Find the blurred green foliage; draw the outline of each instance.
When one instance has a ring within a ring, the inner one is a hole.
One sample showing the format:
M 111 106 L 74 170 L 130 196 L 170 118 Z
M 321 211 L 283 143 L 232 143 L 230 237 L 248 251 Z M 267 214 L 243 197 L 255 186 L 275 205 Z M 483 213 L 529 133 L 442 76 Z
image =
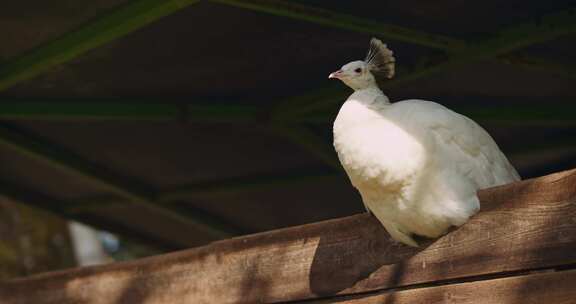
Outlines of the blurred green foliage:
M 76 264 L 71 244 L 67 222 L 60 218 L 47 212 L 16 203 L 0 197 L 0 280 L 29 275 L 42 272 L 76 266 Z

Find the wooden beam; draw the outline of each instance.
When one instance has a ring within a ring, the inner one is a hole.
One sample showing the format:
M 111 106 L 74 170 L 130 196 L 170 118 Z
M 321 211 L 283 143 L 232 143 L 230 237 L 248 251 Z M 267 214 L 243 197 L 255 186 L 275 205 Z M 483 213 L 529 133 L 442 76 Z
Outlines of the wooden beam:
M 66 101 L 49 99 L 40 101 L 32 101 L 28 99 L 17 100 L 8 100 L 4 99 L 0 101 L 0 119 L 16 121 L 21 120 L 43 120 L 66 121 L 91 120 L 89 121 L 102 120 L 125 120 L 170 121 L 181 119 L 184 108 L 173 104 L 163 103 L 151 103 L 138 101 L 128 102 L 124 100 L 106 99 L 108 100 L 77 99 Z
M 50 99 L 34 101 L 28 99 L 18 100 L 12 100 L 0 99 L 0 119 L 14 121 L 38 120 L 49 121 L 174 121 L 186 123 L 228 123 L 232 122 L 269 124 L 269 122 L 260 107 L 228 104 L 201 104 L 171 103 L 147 100 L 105 99 L 76 99 L 68 101 Z M 541 125 L 568 125 L 576 122 L 573 118 L 576 113 L 576 106 L 572 105 L 572 100 L 562 100 L 562 104 L 551 107 L 544 107 L 539 100 L 547 100 L 553 97 L 544 97 L 536 99 L 526 97 L 527 101 L 521 101 L 515 98 L 493 96 L 489 97 L 459 97 L 456 102 L 453 97 L 443 97 L 432 98 L 442 103 L 449 102 L 449 107 L 472 118 L 487 122 L 500 122 L 507 123 L 518 122 L 535 123 Z M 274 116 L 271 122 L 275 125 L 293 126 L 298 123 L 331 123 L 335 117 L 337 109 L 331 111 L 324 111 L 295 116 L 285 112 Z M 314 103 L 314 101 L 326 99 L 331 96 L 342 103 L 345 98 L 345 91 L 342 87 L 342 94 L 339 98 L 333 97 L 334 90 L 326 91 L 319 95 L 291 98 L 289 103 L 296 102 Z M 523 105 L 522 106 L 505 104 L 506 100 Z M 464 101 L 471 101 L 482 106 L 470 104 Z
M 337 12 L 322 8 L 304 5 L 281 0 L 211 0 L 215 2 L 265 13 L 323 25 L 362 33 L 376 35 L 383 38 L 439 49 L 450 52 L 460 52 L 475 45 L 462 40 L 446 36 L 420 31 L 391 24 L 387 24 Z M 548 61 L 537 58 L 528 58 L 524 56 L 510 55 L 505 54 L 496 59 L 509 64 L 518 64 L 524 66 L 546 70 L 554 70 L 560 72 L 564 72 L 568 75 L 574 77 L 575 69 L 568 69 L 564 66 L 550 64 Z M 569 19 L 575 10 L 566 14 L 562 14 L 544 17 L 545 21 L 554 27 L 562 28 L 567 21 L 573 28 L 573 22 Z M 532 36 L 531 27 L 523 26 L 513 27 L 513 36 Z M 541 42 L 541 39 L 550 40 L 548 36 L 551 32 L 547 32 L 543 35 L 534 35 L 535 42 Z M 526 42 L 533 45 L 534 42 Z M 539 27 L 539 23 L 534 23 Z
M 199 0 L 167 0 L 163 1 L 151 0 L 132 0 L 120 6 L 115 10 L 83 26 L 18 57 L 10 61 L 3 63 L 0 67 L 0 92 L 20 82 L 34 77 L 56 66 L 69 61 L 88 51 L 103 45 L 143 27 L 163 17 L 195 3 Z
M 468 47 L 459 52 L 452 54 L 448 60 L 423 68 L 419 68 L 409 73 L 402 75 L 385 83 L 381 88 L 385 90 L 445 71 L 469 63 L 485 59 L 497 58 L 534 44 L 540 43 L 571 34 L 576 33 L 576 19 L 572 17 L 576 14 L 576 8 L 571 8 L 558 13 L 544 16 L 537 22 L 528 23 L 512 26 L 497 33 L 494 37 Z M 282 113 L 290 113 L 296 116 L 332 107 L 343 101 L 343 90 L 334 90 L 332 94 L 324 94 L 325 98 L 320 98 L 313 102 L 308 102 L 297 104 L 290 104 L 286 103 L 281 105 L 273 111 L 276 115 L 286 115 Z
M 551 60 L 527 55 L 519 54 L 515 54 L 512 56 L 503 56 L 500 58 L 500 62 L 529 70 L 536 71 L 553 74 L 561 76 L 565 76 L 576 80 L 576 67 L 573 63 L 563 62 L 555 62 Z
M 280 0 L 269 1 L 255 0 L 213 0 L 213 1 L 238 7 L 253 10 L 278 16 L 286 17 L 332 27 L 379 36 L 385 39 L 396 40 L 423 46 L 441 49 L 450 52 L 461 52 L 476 45 L 465 41 L 445 36 L 415 30 L 391 24 L 386 24 L 336 12 L 325 9 L 298 4 Z M 537 58 L 520 58 L 514 54 L 504 54 L 494 59 L 504 63 L 561 74 L 571 77 L 576 77 L 576 69 L 556 64 Z M 545 21 L 554 26 L 562 27 L 565 21 L 572 25 L 568 12 L 568 16 L 562 14 L 544 17 Z M 514 27 L 515 31 L 512 35 L 527 36 L 531 29 L 527 27 L 520 26 Z M 543 39 L 543 36 L 534 35 L 535 40 Z M 544 39 L 548 39 L 545 33 Z
M 244 105 L 226 104 L 200 105 L 192 104 L 185 105 L 186 112 L 182 115 L 184 122 L 197 123 L 228 123 L 232 122 L 249 123 L 267 123 L 268 119 L 267 115 L 261 107 Z
M 87 224 L 93 227 L 114 233 L 136 242 L 146 244 L 158 249 L 165 251 L 171 251 L 190 247 L 199 244 L 194 242 L 184 243 L 176 240 L 172 240 L 166 236 L 160 237 L 139 231 L 123 223 L 119 223 L 101 219 L 97 219 L 84 215 L 74 214 L 66 210 L 77 204 L 77 202 L 66 201 L 52 197 L 43 193 L 33 190 L 26 186 L 12 182 L 4 177 L 0 179 L 0 196 L 4 197 L 12 201 L 40 209 L 69 220 L 73 220 Z
M 160 191 L 157 197 L 159 202 L 172 202 L 180 200 L 188 200 L 192 198 L 212 198 L 224 195 L 235 195 L 244 193 L 248 191 L 263 191 L 271 189 L 285 188 L 287 186 L 305 185 L 332 180 L 343 176 L 339 171 L 316 169 L 314 170 L 302 170 L 255 176 L 248 176 L 202 182 L 186 185 L 181 185 Z
M 387 303 L 402 304 L 423 303 L 498 304 L 550 303 L 559 304 L 572 304 L 576 298 L 576 289 L 574 285 L 576 281 L 576 270 L 534 274 L 491 280 L 479 281 L 424 288 L 419 288 L 410 290 L 386 292 L 381 294 L 360 296 L 348 298 L 338 298 L 338 303 L 347 304 L 378 304 Z M 335 298 L 330 300 L 306 301 L 306 303 L 334 303 Z
M 258 176 L 250 176 L 201 182 L 176 186 L 160 191 L 156 196 L 156 202 L 164 204 L 175 204 L 192 200 L 217 199 L 228 196 L 241 194 L 252 191 L 264 191 L 268 189 L 276 189 L 299 185 L 310 184 L 332 180 L 345 177 L 341 173 L 324 170 L 288 172 L 280 174 L 270 174 Z M 77 203 L 68 205 L 66 210 L 73 214 L 83 214 L 88 212 L 121 206 L 127 203 L 125 200 L 118 200 L 118 198 L 109 196 L 103 196 L 99 197 L 89 197 L 82 199 L 78 199 Z
M 34 160 L 47 164 L 56 169 L 73 174 L 86 181 L 100 186 L 142 208 L 150 209 L 160 216 L 170 219 L 188 229 L 197 229 L 216 239 L 229 237 L 235 234 L 223 228 L 227 225 L 218 226 L 205 224 L 219 221 L 213 218 L 209 219 L 186 217 L 163 206 L 154 203 L 155 192 L 151 190 L 149 186 L 143 184 L 139 181 L 118 174 L 93 162 L 88 161 L 76 153 L 40 137 L 11 125 L 0 124 L 0 145 L 8 148 L 15 152 Z
M 391 24 L 385 24 L 370 20 L 315 7 L 308 6 L 292 2 L 275 0 L 212 0 L 210 1 L 242 8 L 249 9 L 274 15 L 306 21 L 323 25 L 352 31 L 377 35 L 389 39 L 416 44 L 428 47 L 451 51 L 460 50 L 466 47 L 466 43 L 452 38 L 430 33 L 423 32 Z
M 528 125 L 534 124 L 543 126 L 548 125 L 553 126 L 564 125 L 568 126 L 576 124 L 576 120 L 574 118 L 576 114 L 576 107 L 571 100 L 567 100 L 552 106 L 548 106 L 545 101 L 550 99 L 544 97 L 540 103 L 536 100 L 531 100 L 523 105 L 521 101 L 516 103 L 517 99 L 508 99 L 514 102 L 507 105 L 505 97 L 485 97 L 485 101 L 491 101 L 482 105 L 481 97 L 459 97 L 457 102 L 451 102 L 447 106 L 451 109 L 457 112 L 480 122 L 491 123 L 514 124 L 514 123 Z M 301 112 L 298 116 L 294 115 L 281 118 L 280 122 L 302 122 L 320 124 L 328 124 L 333 122 L 337 114 L 336 103 L 345 101 L 347 96 L 343 95 L 339 97 L 335 97 L 329 102 L 335 105 L 331 110 L 326 109 L 312 113 L 305 113 Z M 432 98 L 432 101 L 438 102 L 444 104 L 454 98 L 440 96 L 436 98 Z M 477 104 L 472 104 L 466 101 L 469 100 Z M 324 99 L 325 105 L 330 101 Z M 498 104 L 499 100 L 503 103 Z
M 472 279 L 479 276 L 491 275 L 508 276 L 534 269 L 553 269 L 563 265 L 576 264 L 576 206 L 576 169 L 535 179 L 480 191 L 482 211 L 462 227 L 437 240 L 424 243 L 421 248 L 412 248 L 392 242 L 383 228 L 371 215 L 363 214 L 221 241 L 202 247 L 136 261 L 52 273 L 11 281 L 0 285 L 0 298 L 5 304 L 50 303 L 156 303 L 181 302 L 206 303 L 252 303 L 292 301 L 361 294 L 439 281 Z
M 190 123 L 218 123 L 241 122 L 259 122 L 262 112 L 259 107 L 230 104 L 191 104 L 179 102 L 170 103 L 165 101 L 114 99 L 84 99 L 62 100 L 47 99 L 41 100 L 20 99 L 2 100 L 0 102 L 0 119 L 15 121 L 24 120 L 75 121 L 103 121 L 116 120 L 139 121 L 178 121 Z

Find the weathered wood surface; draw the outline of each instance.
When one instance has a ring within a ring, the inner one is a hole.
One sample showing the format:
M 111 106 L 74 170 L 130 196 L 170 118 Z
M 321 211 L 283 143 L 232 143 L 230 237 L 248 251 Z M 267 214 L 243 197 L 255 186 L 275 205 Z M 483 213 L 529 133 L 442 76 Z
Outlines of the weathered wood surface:
M 42 303 L 248 303 L 311 299 L 328 296 L 353 294 L 418 283 L 495 273 L 576 263 L 576 169 L 514 184 L 481 191 L 482 211 L 461 228 L 422 248 L 416 249 L 392 243 L 386 233 L 372 216 L 365 214 L 221 241 L 206 246 L 131 262 L 47 274 L 9 282 L 0 287 L 0 302 L 8 304 Z
M 537 274 L 482 281 L 464 283 L 394 292 L 377 295 L 353 296 L 348 299 L 311 301 L 307 303 L 321 304 L 328 303 L 353 304 L 413 304 L 417 303 L 434 304 L 523 304 L 531 303 L 538 304 L 576 304 L 576 271 L 567 271 Z

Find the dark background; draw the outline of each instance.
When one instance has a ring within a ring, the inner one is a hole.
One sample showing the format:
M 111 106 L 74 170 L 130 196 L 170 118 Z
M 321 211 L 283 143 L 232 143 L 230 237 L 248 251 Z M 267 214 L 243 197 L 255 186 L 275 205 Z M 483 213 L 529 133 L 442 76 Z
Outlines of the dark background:
M 381 85 L 392 101 L 415 97 L 436 101 L 476 120 L 489 131 L 525 179 L 576 166 L 575 110 L 576 48 L 576 1 L 461 1 L 457 0 L 321 1 L 200 1 L 110 42 L 87 47 L 80 55 L 53 63 L 54 58 L 81 43 L 109 35 L 105 30 L 85 30 L 92 24 L 139 1 L 106 0 L 90 1 L 29 1 L 5 1 L 0 4 L 0 146 L 0 194 L 23 203 L 34 205 L 165 250 L 201 245 L 222 238 L 312 222 L 363 212 L 362 203 L 340 168 L 331 145 L 331 125 L 339 106 L 350 92 L 343 84 L 329 81 L 327 75 L 349 61 L 363 58 L 371 36 L 382 38 L 394 51 L 398 64 L 396 78 Z M 119 24 L 134 17 L 129 15 L 115 19 Z M 50 68 L 37 67 L 39 62 Z

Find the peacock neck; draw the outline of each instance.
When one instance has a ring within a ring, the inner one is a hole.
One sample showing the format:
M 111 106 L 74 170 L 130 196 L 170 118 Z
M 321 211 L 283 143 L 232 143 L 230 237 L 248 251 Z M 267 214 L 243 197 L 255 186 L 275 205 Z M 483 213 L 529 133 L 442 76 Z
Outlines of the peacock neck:
M 378 106 L 381 105 L 385 105 L 390 104 L 388 97 L 382 92 L 378 86 L 374 85 L 375 86 L 369 86 L 365 88 L 356 90 L 354 92 L 350 97 L 353 99 L 365 102 L 366 104 L 371 106 L 374 105 Z
M 371 85 L 360 89 L 356 89 L 355 92 L 356 93 L 366 94 L 377 95 L 384 95 L 383 93 L 377 85 Z

